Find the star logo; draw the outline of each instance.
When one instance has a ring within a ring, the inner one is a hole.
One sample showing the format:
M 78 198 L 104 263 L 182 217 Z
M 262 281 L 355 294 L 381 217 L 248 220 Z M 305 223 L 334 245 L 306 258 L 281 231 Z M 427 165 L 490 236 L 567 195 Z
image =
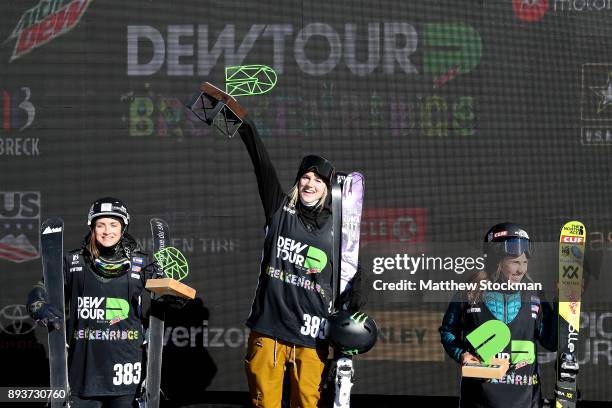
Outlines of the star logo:
M 608 74 L 608 79 L 606 85 L 602 86 L 593 86 L 589 87 L 592 92 L 599 98 L 597 109 L 598 114 L 604 111 L 612 102 L 612 70 Z
M 612 130 L 610 123 L 612 119 L 612 63 L 586 63 L 582 65 L 582 79 L 580 103 L 581 115 L 580 117 L 583 122 L 583 126 L 588 124 L 591 133 L 601 131 L 603 135 L 607 135 L 609 130 Z

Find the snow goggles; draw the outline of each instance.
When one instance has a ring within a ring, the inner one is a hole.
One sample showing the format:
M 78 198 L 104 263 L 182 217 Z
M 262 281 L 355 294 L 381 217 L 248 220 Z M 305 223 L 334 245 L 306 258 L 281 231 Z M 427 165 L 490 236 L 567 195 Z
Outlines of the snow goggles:
M 529 239 L 516 237 L 515 238 L 511 238 L 498 243 L 504 246 L 504 252 L 510 255 L 519 256 L 524 253 L 529 256 L 531 252 L 531 243 Z
M 298 179 L 304 174 L 309 171 L 313 171 L 319 175 L 329 182 L 331 180 L 334 170 L 333 164 L 326 159 L 322 157 L 315 155 L 308 155 L 303 158 L 299 168 Z
M 110 275 L 118 275 L 128 271 L 131 267 L 131 263 L 129 259 L 126 258 L 116 261 L 107 260 L 103 258 L 94 258 L 94 264 L 97 270 Z

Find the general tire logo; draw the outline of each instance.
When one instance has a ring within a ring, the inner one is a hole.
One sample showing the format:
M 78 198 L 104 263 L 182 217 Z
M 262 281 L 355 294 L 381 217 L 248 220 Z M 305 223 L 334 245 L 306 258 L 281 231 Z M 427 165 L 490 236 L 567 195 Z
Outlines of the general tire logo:
M 40 257 L 40 252 L 39 234 L 40 228 L 40 192 L 0 192 L 0 258 L 17 263 L 25 262 Z
M 33 331 L 36 326 L 33 321 L 29 316 L 26 309 L 26 306 L 21 304 L 11 304 L 3 307 L 0 311 L 0 332 L 17 336 L 26 334 Z

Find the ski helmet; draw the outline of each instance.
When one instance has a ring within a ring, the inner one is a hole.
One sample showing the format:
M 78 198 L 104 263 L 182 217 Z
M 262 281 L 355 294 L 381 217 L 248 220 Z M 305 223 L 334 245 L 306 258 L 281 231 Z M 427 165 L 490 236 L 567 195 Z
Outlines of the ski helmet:
M 377 326 L 374 320 L 363 312 L 358 312 L 352 313 L 348 311 L 341 311 L 332 315 L 328 320 L 328 327 L 329 329 L 328 336 L 333 345 L 343 354 L 350 355 L 362 354 L 370 350 L 375 344 L 377 340 Z
M 484 237 L 484 252 L 486 256 L 487 270 L 489 271 L 496 267 L 497 263 L 503 258 L 509 256 L 519 256 L 524 253 L 528 258 L 531 253 L 531 243 L 529 235 L 523 227 L 517 224 L 508 222 L 504 222 L 491 227 Z
M 124 230 L 128 228 L 130 217 L 127 207 L 121 200 L 111 197 L 104 197 L 106 198 L 101 198 L 93 202 L 88 213 L 87 225 L 93 228 L 96 219 L 105 216 L 119 218 L 123 225 Z
M 296 184 L 302 176 L 309 171 L 313 171 L 321 177 L 329 187 L 332 176 L 334 172 L 334 168 L 330 161 L 323 157 L 315 155 L 308 155 L 303 158 L 299 167 L 295 182 Z

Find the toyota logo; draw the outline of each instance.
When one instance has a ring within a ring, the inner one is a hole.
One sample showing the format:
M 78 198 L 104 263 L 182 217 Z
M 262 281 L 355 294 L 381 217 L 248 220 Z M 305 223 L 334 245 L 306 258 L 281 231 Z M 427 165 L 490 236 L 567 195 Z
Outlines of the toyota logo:
M 27 312 L 26 306 L 21 304 L 14 304 L 3 307 L 0 311 L 0 332 L 12 335 L 23 335 L 35 330 L 36 325 Z

